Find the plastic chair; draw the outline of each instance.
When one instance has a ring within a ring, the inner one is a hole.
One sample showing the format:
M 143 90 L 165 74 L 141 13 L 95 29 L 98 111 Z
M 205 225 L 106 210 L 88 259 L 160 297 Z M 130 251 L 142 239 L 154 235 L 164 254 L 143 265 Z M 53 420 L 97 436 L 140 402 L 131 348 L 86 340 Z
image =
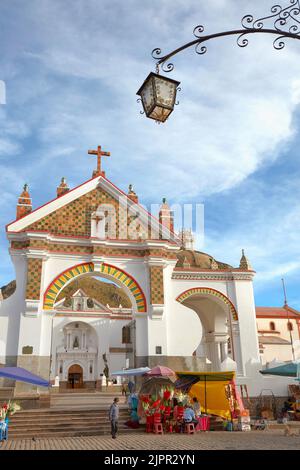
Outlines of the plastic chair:
M 154 423 L 154 433 L 157 434 L 163 434 L 163 427 L 161 422 L 159 423 Z
M 195 432 L 195 428 L 194 423 L 185 423 L 185 432 L 188 434 L 194 434 Z

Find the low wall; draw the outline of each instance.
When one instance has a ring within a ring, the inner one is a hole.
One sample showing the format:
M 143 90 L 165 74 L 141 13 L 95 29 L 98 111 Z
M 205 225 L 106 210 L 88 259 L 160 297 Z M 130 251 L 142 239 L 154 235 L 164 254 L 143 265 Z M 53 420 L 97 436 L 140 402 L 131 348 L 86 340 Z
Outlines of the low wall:
M 50 408 L 50 393 L 44 393 L 39 395 L 35 394 L 25 394 L 27 395 L 17 394 L 19 395 L 14 394 L 14 389 L 8 389 L 0 388 L 0 404 L 1 404 L 10 400 L 17 402 L 21 407 L 22 410 L 33 409 Z
M 262 407 L 269 408 L 274 411 L 274 418 L 276 419 L 280 414 L 283 407 L 284 403 L 288 398 L 287 396 L 283 397 L 275 397 L 272 400 L 270 396 L 265 396 L 261 397 L 249 397 L 249 399 L 244 398 L 243 401 L 245 408 L 250 409 L 250 417 L 260 417 L 260 411 Z

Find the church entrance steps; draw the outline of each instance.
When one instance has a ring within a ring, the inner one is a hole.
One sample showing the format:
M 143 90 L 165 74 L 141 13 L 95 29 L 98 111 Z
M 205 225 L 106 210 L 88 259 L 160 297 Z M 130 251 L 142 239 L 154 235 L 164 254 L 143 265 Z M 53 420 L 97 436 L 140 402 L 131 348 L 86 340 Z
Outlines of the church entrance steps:
M 42 410 L 20 411 L 11 417 L 9 425 L 9 436 L 12 438 L 28 438 L 55 437 L 110 434 L 110 424 L 108 418 L 108 408 L 101 410 L 67 410 L 63 411 L 57 410 Z M 121 408 L 119 419 L 119 430 L 121 433 L 137 431 L 126 427 L 125 423 L 129 418 L 129 414 L 127 408 Z M 143 431 L 142 427 L 140 430 Z
M 87 394 L 83 393 L 79 394 L 67 394 L 58 393 L 60 394 L 51 395 L 51 399 L 50 404 L 51 409 L 68 409 L 72 408 L 74 409 L 102 407 L 108 407 L 113 401 L 116 396 L 119 398 L 119 406 L 125 406 L 126 402 L 126 398 L 118 394 L 104 393 Z
M 13 398 L 13 395 L 14 389 L 10 387 L 1 387 L 0 390 L 0 401 L 4 401 Z

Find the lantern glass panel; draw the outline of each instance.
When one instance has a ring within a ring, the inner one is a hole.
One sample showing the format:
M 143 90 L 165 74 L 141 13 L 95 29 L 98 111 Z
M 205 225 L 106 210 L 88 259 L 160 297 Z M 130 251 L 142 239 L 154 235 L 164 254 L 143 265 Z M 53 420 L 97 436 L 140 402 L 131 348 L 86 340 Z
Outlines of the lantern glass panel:
M 171 113 L 172 111 L 172 109 L 168 109 L 160 106 L 155 106 L 155 107 L 151 113 L 150 113 L 149 117 L 158 121 L 163 122 L 166 120 Z
M 154 106 L 154 99 L 153 84 L 153 80 L 154 79 L 150 78 L 145 83 L 142 89 L 140 94 L 142 101 L 146 114 L 148 114 Z
M 155 100 L 157 105 L 159 105 L 173 109 L 175 101 L 176 95 L 177 84 L 168 80 L 166 80 L 162 77 L 155 76 L 157 77 L 154 78 L 155 82 L 156 100 Z

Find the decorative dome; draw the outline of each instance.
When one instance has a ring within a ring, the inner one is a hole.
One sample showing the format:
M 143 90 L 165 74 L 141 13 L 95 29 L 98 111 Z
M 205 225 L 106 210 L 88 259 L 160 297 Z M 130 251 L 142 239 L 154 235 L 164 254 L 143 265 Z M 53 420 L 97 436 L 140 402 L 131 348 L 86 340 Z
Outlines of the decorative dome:
M 193 268 L 212 269 L 210 270 L 225 269 L 233 269 L 233 267 L 225 263 L 220 262 L 215 260 L 213 257 L 208 254 L 201 252 L 193 250 L 181 249 L 177 254 L 178 262 L 177 260 L 176 268 L 185 268 L 189 267 Z

